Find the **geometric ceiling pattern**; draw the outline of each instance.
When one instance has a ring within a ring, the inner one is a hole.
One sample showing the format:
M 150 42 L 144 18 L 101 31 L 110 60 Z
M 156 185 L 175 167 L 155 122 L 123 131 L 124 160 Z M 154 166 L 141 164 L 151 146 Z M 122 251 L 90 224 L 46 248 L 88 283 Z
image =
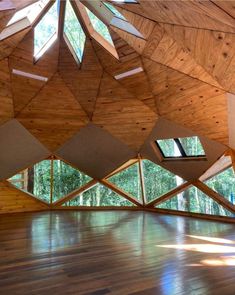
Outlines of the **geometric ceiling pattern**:
M 172 1 L 166 4 L 161 1 L 139 1 L 131 4 L 112 1 L 106 2 L 115 8 L 136 31 L 124 30 L 118 22 L 110 21 L 110 14 L 97 10 L 98 1 L 86 1 L 72 3 L 73 9 L 86 36 L 82 61 L 76 61 L 65 39 L 63 32 L 65 13 L 65 1 L 60 2 L 58 37 L 49 49 L 35 63 L 34 58 L 34 28 L 53 5 L 54 1 L 45 1 L 45 6 L 32 24 L 0 41 L 0 77 L 1 87 L 0 94 L 1 100 L 0 125 L 12 118 L 16 118 L 41 142 L 42 142 L 52 153 L 90 121 L 106 130 L 134 150 L 138 151 L 160 116 L 187 127 L 197 133 L 227 145 L 229 144 L 227 92 L 235 93 L 235 86 L 233 77 L 234 61 L 234 41 L 235 21 L 232 14 L 226 12 L 233 11 L 231 2 L 204 1 L 203 4 Z M 111 49 L 97 39 L 97 31 L 87 28 L 81 6 L 92 11 L 107 27 L 114 47 Z M 30 0 L 8 1 L 0 7 L 0 30 L 4 29 L 7 23 L 16 12 L 36 1 Z M 47 81 L 35 79 L 14 74 L 15 70 L 46 77 Z M 115 76 L 140 67 L 141 72 L 116 80 Z M 111 54 L 112 49 L 116 51 L 116 57 Z M 181 13 L 175 15 L 175 9 Z

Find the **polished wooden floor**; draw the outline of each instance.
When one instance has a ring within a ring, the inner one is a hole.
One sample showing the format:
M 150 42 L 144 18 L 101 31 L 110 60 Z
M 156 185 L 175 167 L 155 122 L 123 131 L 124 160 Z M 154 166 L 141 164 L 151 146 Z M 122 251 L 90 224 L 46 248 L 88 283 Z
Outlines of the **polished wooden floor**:
M 187 295 L 210 294 L 217 295 L 235 294 L 235 225 L 173 216 L 159 215 L 155 213 L 121 211 L 103 212 L 53 211 L 55 212 L 25 213 L 0 216 L 0 295 L 27 294 L 54 294 L 58 295 L 71 294 L 97 295 L 110 294 L 153 295 L 151 294 L 176 295 L 183 294 Z

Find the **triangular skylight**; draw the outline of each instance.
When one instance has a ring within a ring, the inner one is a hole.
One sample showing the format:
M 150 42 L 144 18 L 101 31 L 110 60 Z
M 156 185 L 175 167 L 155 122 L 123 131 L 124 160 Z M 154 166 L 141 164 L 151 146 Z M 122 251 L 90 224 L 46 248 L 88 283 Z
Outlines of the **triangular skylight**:
M 85 2 L 66 0 L 63 2 L 59 0 L 55 0 L 54 2 L 47 0 L 40 0 L 16 12 L 0 35 L 0 40 L 8 37 L 22 30 L 36 22 L 34 29 L 34 61 L 37 61 L 51 46 L 56 40 L 58 36 L 58 32 L 64 28 L 64 38 L 71 52 L 76 60 L 81 63 L 85 45 L 86 33 L 87 33 L 116 58 L 119 59 L 118 54 L 116 50 L 109 30 L 109 26 L 118 28 L 139 37 L 143 38 L 140 32 L 132 25 L 126 19 L 113 5 L 105 1 L 99 1 L 100 5 L 97 5 L 98 2 L 94 1 L 88 1 L 92 9 L 90 9 L 85 5 L 89 4 Z M 63 5 L 60 4 L 65 2 L 65 13 L 63 13 Z M 47 7 L 43 16 L 43 9 L 47 6 Z
M 139 170 L 138 163 L 137 163 L 133 165 L 132 165 L 126 169 L 108 178 L 108 182 L 109 181 L 122 190 L 126 192 L 135 198 L 142 202 L 142 196 L 141 183 L 139 174 Z
M 107 2 L 103 2 L 104 4 L 115 16 L 124 20 L 126 20 L 124 16 L 111 4 Z
M 175 210 L 195 213 L 224 216 L 233 217 L 233 214 L 229 211 L 219 204 L 214 200 L 210 198 L 201 191 L 195 187 L 192 187 L 179 194 L 164 202 L 163 202 L 156 206 L 156 208 L 171 210 Z
M 67 43 L 71 51 L 72 51 L 81 63 L 82 59 L 82 58 L 84 50 L 86 38 L 86 36 L 83 30 L 79 21 L 78 20 L 70 1 L 67 1 L 66 4 L 65 16 L 64 25 L 64 36 Z
M 108 188 L 100 184 L 98 184 L 95 186 L 69 201 L 64 204 L 63 206 L 135 206 L 135 205 L 121 196 L 114 192 Z
M 26 28 L 32 25 L 36 19 L 40 14 L 45 7 L 49 2 L 49 0 L 40 0 L 23 8 L 15 12 L 15 13 L 12 17 L 8 22 L 6 27 L 0 34 L 0 40 L 2 40 Z
M 128 21 L 118 10 L 115 6 L 107 2 L 103 1 L 104 4 L 107 9 L 111 12 L 113 17 L 111 19 L 109 23 L 111 25 L 117 28 L 127 32 L 140 38 L 144 38 L 142 34 L 131 24 Z
M 114 46 L 112 38 L 109 32 L 109 30 L 107 26 L 97 17 L 86 7 L 86 11 L 90 20 L 91 23 L 93 27 L 96 31 L 99 34 L 107 41 L 113 46 Z
M 55 41 L 57 39 L 58 29 L 58 24 L 59 8 L 60 2 L 61 1 L 57 0 L 56 1 L 49 10 L 43 17 L 34 29 L 34 56 L 35 60 L 38 60 L 47 50 Z
M 145 182 L 145 191 L 147 202 L 151 202 L 152 200 L 157 199 L 168 192 L 172 190 L 176 187 L 184 183 L 184 180 L 178 176 L 174 174 L 160 166 L 155 164 L 152 162 L 147 160 L 143 160 L 144 184 Z

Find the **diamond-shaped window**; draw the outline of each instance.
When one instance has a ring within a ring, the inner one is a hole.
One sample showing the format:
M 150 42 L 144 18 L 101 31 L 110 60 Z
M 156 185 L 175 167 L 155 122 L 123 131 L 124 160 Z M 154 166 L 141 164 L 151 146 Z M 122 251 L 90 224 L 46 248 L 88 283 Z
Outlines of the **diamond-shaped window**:
M 121 19 L 126 20 L 124 16 L 111 4 L 107 2 L 103 2 L 106 7 L 117 17 Z
M 67 0 L 65 13 L 64 28 L 64 37 L 67 44 L 73 54 L 73 56 L 81 62 L 84 50 L 86 38 L 86 36 L 79 21 L 78 20 L 74 10 L 69 0 L 68 2 Z
M 52 44 L 56 41 L 58 33 L 58 23 L 59 9 L 60 1 L 57 0 L 36 26 L 34 30 L 34 56 L 35 60 L 37 60 L 50 48 Z
M 70 193 L 82 187 L 92 179 L 90 177 L 60 160 L 54 159 L 47 159 L 49 160 L 44 160 L 24 170 L 7 180 L 18 188 L 48 203 L 53 203 L 66 196 Z
M 14 14 L 8 22 L 5 28 L 0 34 L 0 40 L 2 40 L 11 36 L 19 32 L 32 25 L 36 19 L 40 14 L 47 4 L 48 4 L 49 0 L 40 0 L 23 8 L 15 12 Z
M 90 20 L 91 23 L 96 32 L 99 34 L 107 41 L 113 46 L 114 46 L 111 35 L 110 35 L 108 27 L 86 7 L 86 11 Z

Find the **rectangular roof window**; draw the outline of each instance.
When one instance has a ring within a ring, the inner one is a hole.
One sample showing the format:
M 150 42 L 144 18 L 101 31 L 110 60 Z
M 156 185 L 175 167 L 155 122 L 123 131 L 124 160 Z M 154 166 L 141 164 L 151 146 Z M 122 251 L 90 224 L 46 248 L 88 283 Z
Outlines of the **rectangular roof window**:
M 192 136 L 194 137 L 173 138 L 156 140 L 155 142 L 163 158 L 173 158 L 171 159 L 178 158 L 204 158 L 206 157 L 205 152 L 199 138 L 196 136 Z

